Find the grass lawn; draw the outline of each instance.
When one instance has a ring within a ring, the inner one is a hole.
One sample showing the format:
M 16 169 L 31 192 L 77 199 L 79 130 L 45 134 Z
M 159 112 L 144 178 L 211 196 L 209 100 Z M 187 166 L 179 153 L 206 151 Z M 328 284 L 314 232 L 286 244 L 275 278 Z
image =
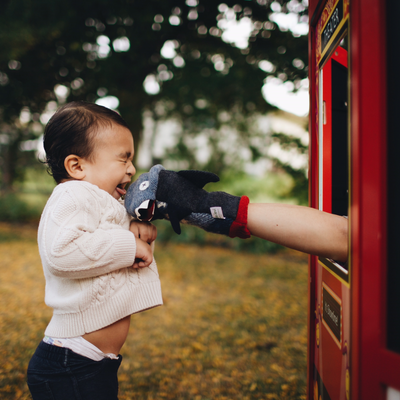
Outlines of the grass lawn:
M 156 246 L 156 257 L 163 289 L 164 306 L 132 316 L 130 335 L 121 352 L 124 358 L 119 374 L 120 386 L 120 400 L 141 399 L 186 399 L 190 400 L 223 399 L 305 399 L 306 361 L 307 275 L 307 256 L 291 251 L 261 255 L 237 252 L 217 247 L 170 243 Z M 44 281 L 36 243 L 36 227 L 0 224 L 0 330 L 0 399 L 30 399 L 25 380 L 27 364 L 43 334 L 52 312 L 44 304 Z

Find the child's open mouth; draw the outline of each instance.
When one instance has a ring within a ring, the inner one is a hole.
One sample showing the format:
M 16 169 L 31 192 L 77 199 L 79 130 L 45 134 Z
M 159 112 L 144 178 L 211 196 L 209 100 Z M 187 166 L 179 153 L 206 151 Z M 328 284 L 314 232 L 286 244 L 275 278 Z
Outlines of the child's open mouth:
M 126 190 L 124 188 L 125 184 L 119 184 L 118 186 L 117 184 L 116 191 L 122 196 L 124 196 L 126 194 Z

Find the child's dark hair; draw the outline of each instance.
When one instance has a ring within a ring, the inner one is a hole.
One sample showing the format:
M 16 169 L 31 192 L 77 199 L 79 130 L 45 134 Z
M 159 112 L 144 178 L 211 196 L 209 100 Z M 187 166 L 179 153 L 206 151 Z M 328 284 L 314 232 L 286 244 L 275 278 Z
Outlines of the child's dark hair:
M 128 128 L 126 123 L 118 113 L 105 107 L 96 104 L 80 101 L 82 102 L 71 102 L 59 108 L 46 125 L 44 133 L 44 149 L 46 153 L 46 158 L 45 162 L 48 166 L 48 171 L 53 177 L 57 183 L 70 178 L 64 166 L 64 160 L 68 155 L 73 154 L 85 159 L 92 159 L 94 147 L 94 137 L 97 131 L 100 126 L 109 126 L 116 124 Z

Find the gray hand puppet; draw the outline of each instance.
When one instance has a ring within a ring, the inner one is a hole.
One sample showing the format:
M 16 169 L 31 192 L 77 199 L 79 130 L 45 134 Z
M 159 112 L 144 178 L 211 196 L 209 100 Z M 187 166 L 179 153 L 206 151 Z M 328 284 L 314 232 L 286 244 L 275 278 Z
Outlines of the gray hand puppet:
M 149 221 L 159 219 L 165 219 L 169 220 L 175 232 L 181 234 L 180 223 L 191 224 L 210 232 L 228 235 L 228 236 L 246 238 L 250 237 L 250 233 L 247 228 L 247 212 L 249 201 L 248 196 L 237 197 L 224 192 L 207 192 L 202 188 L 206 183 L 219 181 L 218 176 L 209 172 L 194 170 L 189 170 L 176 172 L 167 170 L 161 165 L 154 165 L 149 172 L 141 175 L 129 188 L 125 197 L 125 206 L 128 212 L 137 221 Z

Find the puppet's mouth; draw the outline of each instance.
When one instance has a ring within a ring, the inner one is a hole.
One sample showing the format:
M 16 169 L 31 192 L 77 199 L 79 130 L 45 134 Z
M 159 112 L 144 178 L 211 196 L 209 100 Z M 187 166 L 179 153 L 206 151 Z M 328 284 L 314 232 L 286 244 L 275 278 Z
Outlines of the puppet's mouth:
M 135 210 L 135 212 L 136 216 L 139 221 L 149 221 L 153 218 L 154 214 L 155 206 L 155 200 L 146 200 L 140 204 Z

